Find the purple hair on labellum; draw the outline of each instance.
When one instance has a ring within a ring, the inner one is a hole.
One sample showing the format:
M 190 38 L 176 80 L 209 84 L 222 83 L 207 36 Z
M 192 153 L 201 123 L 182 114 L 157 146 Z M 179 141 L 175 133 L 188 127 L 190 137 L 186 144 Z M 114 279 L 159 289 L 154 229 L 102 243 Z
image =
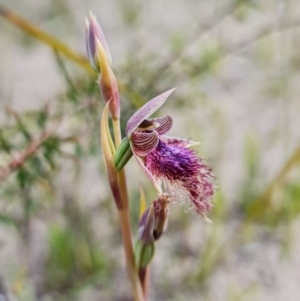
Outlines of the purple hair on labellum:
M 197 156 L 196 152 L 186 147 L 184 143 L 174 143 L 168 144 L 165 142 L 160 140 L 156 148 L 145 157 L 145 166 L 152 174 L 156 178 L 164 180 L 169 186 L 171 194 L 174 196 L 180 192 L 184 195 L 188 196 L 192 205 L 198 213 L 204 216 L 210 209 L 211 205 L 210 201 L 214 193 L 214 186 L 211 181 L 213 177 L 211 173 L 211 169 Z

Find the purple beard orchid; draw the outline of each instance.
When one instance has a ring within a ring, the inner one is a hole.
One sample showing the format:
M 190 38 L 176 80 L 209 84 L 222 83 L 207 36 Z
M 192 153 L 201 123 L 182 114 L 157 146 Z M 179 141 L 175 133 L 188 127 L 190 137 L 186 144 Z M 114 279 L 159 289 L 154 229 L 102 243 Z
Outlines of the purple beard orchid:
M 176 200 L 180 197 L 188 197 L 194 210 L 204 217 L 211 207 L 211 200 L 214 194 L 215 186 L 212 182 L 213 176 L 210 168 L 197 155 L 195 151 L 189 148 L 196 143 L 182 139 L 169 137 L 165 135 L 171 128 L 173 123 L 172 119 L 169 115 L 159 118 L 148 119 L 166 100 L 175 89 L 171 89 L 149 101 L 132 116 L 128 121 L 126 129 L 127 136 L 130 140 L 131 149 L 135 157 L 144 171 L 157 189 L 159 195 L 162 194 L 162 183 L 172 198 Z

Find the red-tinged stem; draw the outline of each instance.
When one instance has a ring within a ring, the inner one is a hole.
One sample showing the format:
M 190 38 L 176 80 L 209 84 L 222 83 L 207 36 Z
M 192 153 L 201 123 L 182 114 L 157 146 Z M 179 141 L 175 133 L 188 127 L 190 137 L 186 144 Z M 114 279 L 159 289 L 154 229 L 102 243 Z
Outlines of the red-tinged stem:
M 148 292 L 149 288 L 150 270 L 150 266 L 148 265 L 144 268 L 140 268 L 139 271 L 139 277 L 142 287 L 145 300 L 147 300 Z
M 144 294 L 139 277 L 135 260 L 134 250 L 133 245 L 131 228 L 130 223 L 128 194 L 126 180 L 125 170 L 123 168 L 119 173 L 119 181 L 122 198 L 122 208 L 118 211 L 123 243 L 125 253 L 128 272 L 131 282 L 135 301 L 145 301 Z M 114 137 L 116 146 L 117 149 L 120 145 L 122 140 L 119 120 L 113 120 Z

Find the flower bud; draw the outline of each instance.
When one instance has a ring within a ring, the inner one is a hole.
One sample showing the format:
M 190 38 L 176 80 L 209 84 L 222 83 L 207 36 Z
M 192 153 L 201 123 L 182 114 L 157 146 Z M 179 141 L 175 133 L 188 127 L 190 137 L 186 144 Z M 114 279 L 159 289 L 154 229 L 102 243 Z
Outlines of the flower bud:
M 151 243 L 159 239 L 163 233 L 167 226 L 168 212 L 168 206 L 170 202 L 170 196 L 167 194 L 162 194 L 158 196 L 146 210 L 142 216 L 139 222 L 139 228 L 138 239 L 144 243 L 147 244 Z
M 106 102 L 110 101 L 110 111 L 113 119 L 120 119 L 120 104 L 118 88 L 117 82 L 114 74 L 112 70 L 106 54 L 104 49 L 99 40 L 97 38 L 96 43 L 96 49 L 98 61 L 100 62 L 100 66 L 101 72 L 99 80 L 100 87 L 103 97 Z
M 112 63 L 110 52 L 106 42 L 105 37 L 99 25 L 95 16 L 91 13 L 89 19 L 86 19 L 86 48 L 89 61 L 92 67 L 95 71 L 99 73 L 100 71 L 100 62 L 98 61 L 97 54 L 97 40 L 100 42 L 105 51 L 108 60 L 111 66 L 111 61 Z

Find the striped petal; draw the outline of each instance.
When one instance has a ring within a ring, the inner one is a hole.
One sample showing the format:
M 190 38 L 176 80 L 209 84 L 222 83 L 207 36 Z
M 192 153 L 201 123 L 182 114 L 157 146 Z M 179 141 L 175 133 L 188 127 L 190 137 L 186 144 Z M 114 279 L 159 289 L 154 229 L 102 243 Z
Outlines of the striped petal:
M 128 120 L 126 128 L 126 133 L 128 137 L 130 137 L 137 127 L 146 119 L 150 116 L 161 107 L 166 100 L 169 96 L 175 89 L 172 89 L 165 92 L 154 98 L 148 102 L 142 107 Z
M 172 117 L 168 115 L 164 117 L 151 119 L 152 122 L 159 124 L 159 125 L 156 129 L 155 127 L 155 131 L 157 131 L 159 135 L 163 135 L 168 132 L 171 128 L 173 123 Z
M 133 148 L 133 152 L 134 152 L 139 156 L 144 156 L 146 155 L 155 149 L 159 141 L 159 136 L 157 132 L 156 131 L 152 131 L 150 132 L 136 132 L 132 133 L 131 138 Z

